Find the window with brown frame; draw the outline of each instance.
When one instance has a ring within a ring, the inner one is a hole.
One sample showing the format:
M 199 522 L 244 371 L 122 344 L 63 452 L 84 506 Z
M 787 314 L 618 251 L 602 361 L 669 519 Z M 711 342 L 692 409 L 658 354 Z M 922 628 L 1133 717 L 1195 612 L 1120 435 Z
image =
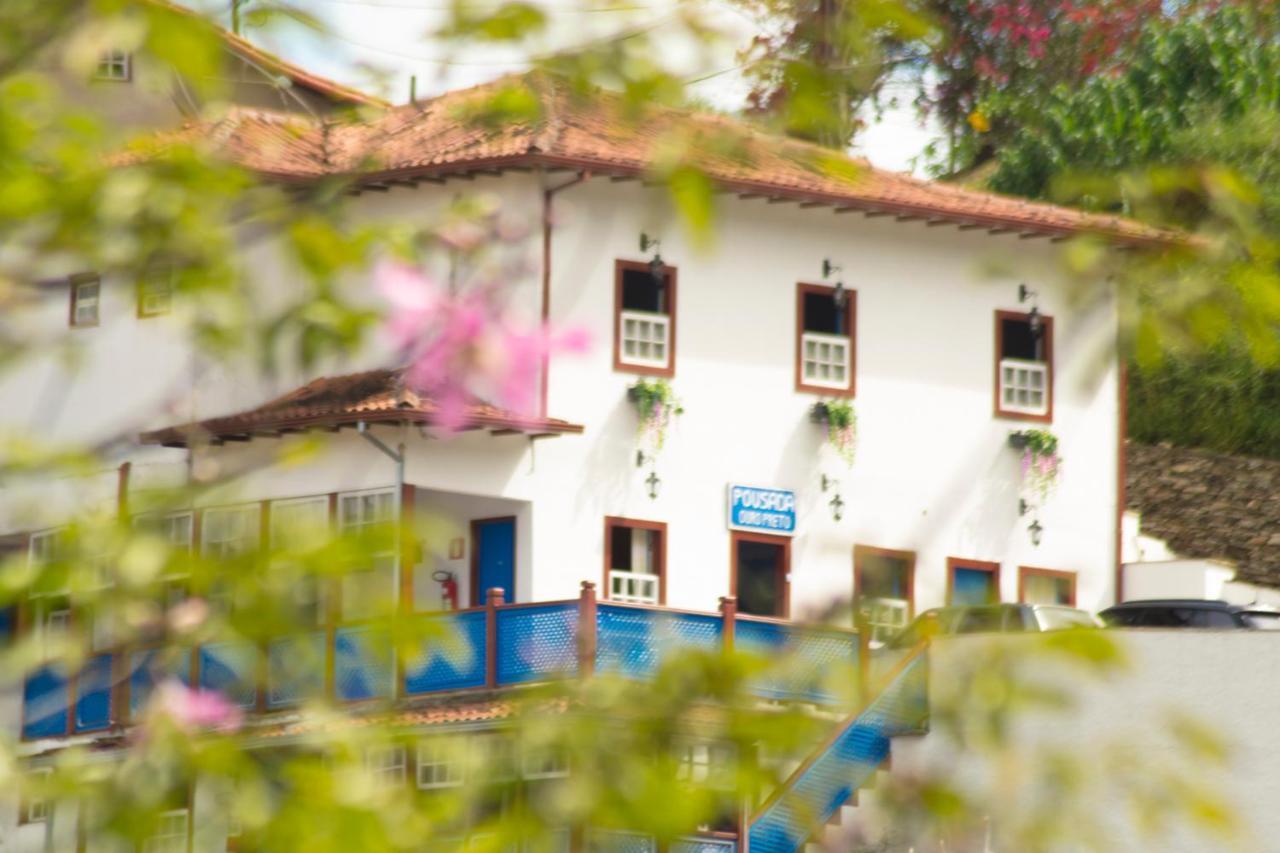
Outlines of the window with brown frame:
M 1076 582 L 1077 576 L 1075 572 L 1054 570 L 1025 566 L 1020 566 L 1019 571 L 1019 602 L 1033 604 L 1062 605 L 1072 607 L 1076 607 Z
M 604 589 L 609 600 L 627 603 L 658 605 L 665 604 L 666 524 L 661 522 L 641 521 L 625 518 L 605 517 Z
M 664 266 L 661 276 L 655 276 L 648 263 L 618 260 L 615 267 L 614 366 L 619 371 L 666 377 L 674 376 L 676 346 L 676 267 Z
M 980 605 L 998 603 L 1000 599 L 1000 563 L 994 562 L 954 558 L 947 559 L 948 586 L 947 604 L 952 605 Z
M 98 326 L 100 319 L 101 280 L 96 274 L 83 274 L 70 277 L 70 304 L 69 325 L 74 328 L 80 328 Z
M 138 282 L 137 293 L 137 317 L 142 318 L 151 318 L 171 313 L 175 272 L 171 265 L 163 264 L 148 270 Z
M 995 414 L 1002 417 L 1048 422 L 1052 421 L 1053 403 L 1053 318 L 1037 315 L 1038 323 L 1032 323 L 1032 314 L 997 310 L 995 322 Z
M 885 642 L 909 622 L 913 614 L 913 599 L 915 552 L 858 545 L 854 549 L 854 594 L 855 606 L 861 617 L 869 625 L 871 641 Z
M 801 283 L 797 287 L 796 330 L 796 389 L 831 395 L 853 396 L 855 388 L 856 354 L 856 292 L 842 291 L 843 305 L 837 305 L 835 288 L 823 285 Z

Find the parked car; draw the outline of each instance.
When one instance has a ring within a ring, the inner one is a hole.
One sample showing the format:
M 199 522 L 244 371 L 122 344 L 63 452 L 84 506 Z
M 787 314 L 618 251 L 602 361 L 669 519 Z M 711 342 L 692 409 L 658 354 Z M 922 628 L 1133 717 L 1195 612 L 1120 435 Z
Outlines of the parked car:
M 1262 605 L 1241 605 L 1215 600 L 1181 599 L 1143 600 L 1124 602 L 1103 610 L 1099 615 L 1107 627 L 1140 627 L 1269 630 L 1280 630 L 1280 610 Z
M 885 643 L 885 648 L 902 649 L 913 647 L 924 639 L 938 636 L 987 632 L 1038 632 L 1080 627 L 1099 627 L 1097 619 L 1084 610 L 1059 605 L 1015 604 L 1000 604 L 940 607 L 925 611 Z

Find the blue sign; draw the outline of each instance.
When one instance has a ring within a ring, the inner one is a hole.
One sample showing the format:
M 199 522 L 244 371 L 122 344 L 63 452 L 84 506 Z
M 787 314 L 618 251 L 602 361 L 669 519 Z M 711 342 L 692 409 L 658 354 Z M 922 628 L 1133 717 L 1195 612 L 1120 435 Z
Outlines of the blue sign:
M 729 528 L 733 529 L 787 535 L 794 534 L 796 522 L 796 501 L 794 491 L 730 485 L 728 489 L 729 515 Z

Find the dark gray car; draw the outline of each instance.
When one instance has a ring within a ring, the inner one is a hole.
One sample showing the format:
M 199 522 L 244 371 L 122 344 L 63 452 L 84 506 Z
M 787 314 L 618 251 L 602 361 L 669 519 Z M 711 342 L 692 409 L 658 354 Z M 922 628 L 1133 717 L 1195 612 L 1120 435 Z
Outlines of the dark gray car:
M 1102 611 L 1099 616 L 1107 627 L 1138 627 L 1207 629 L 1280 630 L 1280 611 L 1263 605 L 1240 605 L 1214 600 L 1185 599 L 1131 601 L 1115 605 Z

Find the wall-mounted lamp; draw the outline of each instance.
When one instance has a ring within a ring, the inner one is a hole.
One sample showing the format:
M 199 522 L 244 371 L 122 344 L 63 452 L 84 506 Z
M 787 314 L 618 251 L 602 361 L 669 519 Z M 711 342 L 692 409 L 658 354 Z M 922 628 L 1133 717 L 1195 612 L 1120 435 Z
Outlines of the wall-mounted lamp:
M 665 280 L 665 264 L 659 253 L 660 240 L 652 237 L 642 232 L 640 236 L 640 249 L 642 253 L 648 252 L 652 247 L 654 255 L 649 264 L 650 275 L 660 284 Z
M 1042 317 L 1035 302 L 1033 302 L 1028 316 L 1028 322 L 1032 334 L 1038 338 L 1043 333 L 1043 322 Z M 1018 300 L 1020 304 L 1025 302 L 1029 299 L 1034 299 L 1039 295 L 1036 291 L 1029 289 L 1025 283 L 1020 283 L 1018 291 Z
M 836 478 L 821 474 L 821 488 L 824 493 L 830 490 L 836 490 L 832 497 L 828 502 L 832 513 L 833 519 L 838 522 L 842 520 L 845 503 L 837 488 L 838 482 Z
M 651 470 L 649 476 L 644 480 L 648 487 L 648 494 L 651 499 L 657 499 L 661 485 L 661 481 L 655 470 Z
M 835 305 L 837 309 L 843 309 L 848 299 L 848 294 L 843 283 L 842 279 L 837 279 L 832 297 Z M 822 274 L 824 279 L 830 278 L 833 274 L 842 272 L 842 266 L 835 264 L 829 259 L 824 258 L 822 268 Z
M 1044 528 L 1040 524 L 1038 519 L 1034 519 L 1028 529 L 1033 546 L 1038 548 L 1041 543 Z
M 1025 498 L 1019 498 L 1018 511 L 1019 516 L 1025 516 L 1030 509 L 1030 505 Z
M 643 467 L 646 460 L 653 461 L 652 457 L 647 457 L 643 450 L 636 450 L 636 468 Z

